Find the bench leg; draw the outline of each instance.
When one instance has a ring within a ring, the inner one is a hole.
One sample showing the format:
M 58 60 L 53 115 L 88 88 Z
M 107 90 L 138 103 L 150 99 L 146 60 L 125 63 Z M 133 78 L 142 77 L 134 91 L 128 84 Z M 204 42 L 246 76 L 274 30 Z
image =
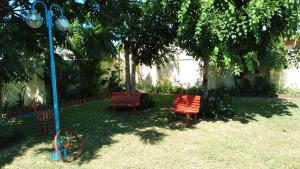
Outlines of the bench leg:
M 40 136 L 41 136 L 43 131 L 42 126 L 37 120 L 36 125 L 36 134 Z
M 197 124 L 197 114 L 194 114 L 194 123 Z
M 46 122 L 43 122 L 43 134 L 46 135 L 47 133 L 47 127 Z
M 176 113 L 175 112 L 176 117 L 176 121 L 179 121 L 179 118 L 180 114 Z
M 189 122 L 190 115 L 188 114 L 186 114 L 186 125 L 189 126 L 190 125 Z
M 116 116 L 116 106 L 113 106 L 113 116 Z
M 137 107 L 133 106 L 133 111 L 134 115 L 137 115 L 136 108 Z

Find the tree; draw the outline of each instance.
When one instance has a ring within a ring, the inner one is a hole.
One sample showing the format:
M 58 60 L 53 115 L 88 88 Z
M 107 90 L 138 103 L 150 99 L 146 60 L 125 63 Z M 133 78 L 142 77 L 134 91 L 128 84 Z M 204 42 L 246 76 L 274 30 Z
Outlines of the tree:
M 173 21 L 173 17 L 168 10 L 166 2 L 159 0 L 154 1 L 146 1 L 141 5 L 142 15 L 132 24 L 131 28 L 132 32 L 130 37 L 131 41 L 130 51 L 131 49 L 132 58 L 131 87 L 133 92 L 135 89 L 135 70 L 136 65 L 140 64 L 144 64 L 148 66 L 156 65 L 160 65 L 170 61 L 174 58 L 172 54 L 174 53 L 172 46 L 176 37 L 176 26 Z
M 26 56 L 24 55 L 26 46 L 25 43 L 27 39 L 26 33 L 27 29 L 24 30 L 20 28 L 24 25 L 20 12 L 17 12 L 16 9 L 18 4 L 21 3 L 25 6 L 29 4 L 22 1 L 16 1 L 10 4 L 6 1 L 1 3 L 0 8 L 0 50 L 0 105 L 2 105 L 2 90 L 5 84 L 13 81 L 16 82 L 29 80 L 27 75 L 23 64 L 22 63 L 22 59 L 26 59 Z
M 162 0 L 148 1 L 139 1 L 118 0 L 114 1 L 109 1 L 105 2 L 101 1 L 90 1 L 86 4 L 90 7 L 91 15 L 95 21 L 96 20 L 111 30 L 114 34 L 116 38 L 116 42 L 120 43 L 124 50 L 125 56 L 125 83 L 127 91 L 135 91 L 135 67 L 139 64 L 143 63 L 148 65 L 152 65 L 156 63 L 161 63 L 167 61 L 169 48 L 166 47 L 171 43 L 172 43 L 176 34 L 176 29 L 174 29 L 173 22 L 169 22 L 171 16 L 164 12 L 168 9 Z M 130 65 L 130 54 L 132 59 L 132 65 Z
M 132 59 L 134 56 L 137 52 L 136 48 L 134 48 L 135 44 L 134 43 L 136 39 L 134 38 L 139 35 L 136 34 L 140 27 L 141 26 L 139 22 L 143 14 L 142 8 L 141 7 L 143 3 L 144 2 L 136 1 L 127 1 L 123 3 L 120 1 L 122 6 L 124 10 L 120 11 L 120 20 L 119 22 L 121 23 L 116 31 L 117 37 L 119 37 L 120 41 L 123 45 L 124 49 L 125 65 L 125 82 L 126 90 L 127 92 L 131 92 L 135 90 L 135 76 L 136 64 L 138 63 L 136 63 L 133 58 L 132 61 L 132 65 L 130 65 L 130 54 L 132 54 Z M 132 71 L 130 73 L 130 66 Z
M 122 28 L 124 30 L 120 36 L 124 45 L 126 68 L 126 81 L 127 91 L 135 91 L 135 86 L 136 80 L 135 76 L 136 72 L 136 66 L 139 64 L 144 64 L 150 66 L 154 64 L 159 64 L 167 62 L 172 58 L 170 45 L 173 43 L 176 36 L 176 30 L 170 17 L 165 11 L 166 7 L 161 0 L 156 0 L 154 1 L 144 1 L 130 2 L 128 5 L 127 17 L 125 17 L 124 24 Z M 131 74 L 130 76 L 129 63 L 129 57 L 130 53 L 132 59 L 131 70 Z
M 28 81 L 30 76 L 26 70 L 28 65 L 22 63 L 32 60 L 44 63 L 44 77 L 45 85 L 50 94 L 51 86 L 50 75 L 48 67 L 49 63 L 48 38 L 46 26 L 43 26 L 38 29 L 33 29 L 26 25 L 23 18 L 31 8 L 31 3 L 27 0 L 15 0 L 11 1 L 7 0 L 0 3 L 0 19 L 1 23 L 0 28 L 0 65 L 0 89 L 4 83 L 13 82 L 24 82 Z M 81 4 L 71 1 L 59 1 L 41 0 L 48 5 L 53 3 L 57 3 L 63 7 L 65 12 L 64 13 L 71 21 L 75 19 L 82 19 L 82 15 L 78 15 L 79 11 L 86 14 L 85 9 Z M 61 32 L 56 29 L 53 29 L 54 39 L 54 44 L 64 44 L 67 33 Z M 44 17 L 44 10 L 41 5 L 37 5 L 36 8 Z M 59 57 L 56 53 L 55 58 Z M 0 98 L 2 98 L 1 93 L 0 91 Z
M 75 22 L 73 25 L 73 30 L 72 34 L 68 38 L 68 43 L 67 47 L 75 54 L 75 62 L 78 66 L 80 70 L 80 74 L 82 85 L 82 90 L 81 92 L 83 96 L 91 96 L 95 95 L 95 90 L 97 89 L 97 85 L 100 77 L 102 75 L 100 69 L 100 61 L 104 58 L 110 56 L 115 52 L 115 48 L 112 42 L 113 38 L 113 34 L 108 30 L 99 24 L 95 22 L 90 22 L 86 24 Z
M 234 74 L 238 74 L 245 70 L 253 71 L 255 67 L 259 67 L 265 58 L 264 51 L 268 50 L 263 48 L 267 45 L 271 44 L 273 39 L 284 36 L 291 33 L 297 17 L 297 5 L 295 1 L 285 0 L 272 1 L 260 0 L 235 1 L 229 0 L 222 1 L 212 0 L 203 1 L 191 0 L 182 0 L 180 8 L 178 12 L 178 20 L 179 24 L 178 31 L 178 40 L 180 47 L 185 49 L 193 56 L 197 59 L 201 59 L 204 63 L 203 84 L 204 91 L 203 98 L 204 101 L 208 96 L 208 76 L 209 64 L 228 69 L 233 67 Z M 262 31 L 263 26 L 268 28 L 267 32 Z M 281 57 L 279 54 L 273 57 Z M 270 66 L 276 66 L 272 64 Z

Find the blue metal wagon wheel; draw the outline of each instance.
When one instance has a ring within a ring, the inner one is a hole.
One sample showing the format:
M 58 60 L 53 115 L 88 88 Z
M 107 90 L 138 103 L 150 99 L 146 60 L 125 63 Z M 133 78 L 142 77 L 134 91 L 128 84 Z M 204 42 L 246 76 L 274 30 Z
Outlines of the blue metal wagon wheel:
M 65 128 L 63 128 L 55 135 L 54 142 L 54 148 L 56 152 L 62 161 L 67 162 L 73 161 L 74 160 L 81 156 L 83 150 L 82 149 L 82 145 L 80 141 L 80 139 L 75 132 Z

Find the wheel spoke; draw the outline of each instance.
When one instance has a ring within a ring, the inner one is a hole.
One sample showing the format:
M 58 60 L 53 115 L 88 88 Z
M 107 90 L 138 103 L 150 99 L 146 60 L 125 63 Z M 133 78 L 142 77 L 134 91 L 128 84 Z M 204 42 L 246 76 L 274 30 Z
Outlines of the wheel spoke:
M 56 150 L 58 154 L 63 160 L 64 161 L 70 161 L 74 160 L 80 156 L 82 152 L 82 147 L 79 138 L 76 134 L 76 133 L 70 130 L 66 129 L 63 129 L 57 133 L 55 137 L 55 152 Z M 64 152 L 64 156 L 63 157 L 62 152 Z

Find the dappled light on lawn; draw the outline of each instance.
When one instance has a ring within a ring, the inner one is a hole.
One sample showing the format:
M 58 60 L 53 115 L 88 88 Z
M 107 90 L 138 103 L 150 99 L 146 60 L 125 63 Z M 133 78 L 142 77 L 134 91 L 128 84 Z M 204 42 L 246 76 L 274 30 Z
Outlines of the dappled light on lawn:
M 62 124 L 70 126 L 77 131 L 84 146 L 82 156 L 73 162 L 66 164 L 59 162 L 54 162 L 49 159 L 49 154 L 53 146 L 52 137 L 37 137 L 28 135 L 25 140 L 1 149 L 0 166 L 4 168 L 16 168 L 16 166 L 24 166 L 24 168 L 64 168 L 68 167 L 75 168 L 180 168 L 188 168 L 210 166 L 217 168 L 243 168 L 267 166 L 282 167 L 287 168 L 300 166 L 298 159 L 300 155 L 300 150 L 296 148 L 300 143 L 300 121 L 299 99 L 288 100 L 282 99 L 233 97 L 233 107 L 237 113 L 235 117 L 227 119 L 202 120 L 190 128 L 177 124 L 182 123 L 175 118 L 169 122 L 164 109 L 171 106 L 173 96 L 152 95 L 158 106 L 140 112 L 138 116 L 133 116 L 131 110 L 119 112 L 117 117 L 111 116 L 112 112 L 106 109 L 112 104 L 109 100 L 94 101 L 75 106 L 63 108 L 62 113 Z

